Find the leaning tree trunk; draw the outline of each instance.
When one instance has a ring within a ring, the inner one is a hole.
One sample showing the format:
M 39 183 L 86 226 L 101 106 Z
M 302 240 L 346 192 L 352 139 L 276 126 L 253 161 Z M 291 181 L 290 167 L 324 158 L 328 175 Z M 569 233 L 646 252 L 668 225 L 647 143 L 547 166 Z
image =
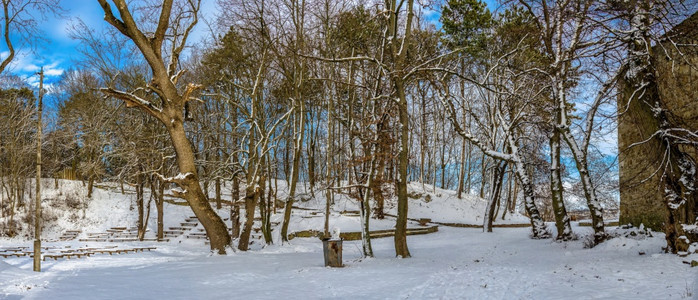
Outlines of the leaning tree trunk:
M 188 139 L 184 129 L 185 109 L 192 98 L 192 93 L 202 86 L 189 83 L 182 93 L 178 88 L 178 81 L 184 72 L 177 70 L 181 53 L 185 47 L 190 31 L 198 21 L 197 15 L 199 7 L 192 2 L 188 3 L 190 10 L 189 18 L 183 17 L 178 26 L 188 22 L 183 31 L 175 30 L 178 34 L 173 37 L 170 29 L 175 24 L 170 24 L 174 0 L 163 0 L 159 8 L 159 22 L 153 33 L 146 34 L 138 27 L 138 23 L 133 17 L 126 1 L 114 1 L 117 14 L 112 11 L 112 5 L 105 0 L 98 0 L 103 11 L 105 21 L 134 43 L 151 70 L 152 78 L 145 90 L 159 98 L 160 102 L 154 102 L 133 93 L 117 90 L 111 87 L 101 89 L 105 94 L 124 101 L 127 107 L 136 107 L 159 120 L 166 127 L 175 151 L 180 174 L 167 180 L 178 185 L 181 190 L 172 192 L 187 201 L 195 215 L 202 224 L 210 240 L 211 249 L 223 255 L 231 241 L 224 223 L 212 208 L 201 188 L 195 162 L 193 146 Z M 167 55 L 163 55 L 166 39 L 171 44 Z
M 550 234 L 545 224 L 535 203 L 535 199 L 533 185 L 529 178 L 522 160 L 518 153 L 518 147 L 513 137 L 509 134 L 508 143 L 512 154 L 513 162 L 515 166 L 514 170 L 523 190 L 524 200 L 524 207 L 530 219 L 532 227 L 532 238 L 541 239 L 549 238 Z
M 297 183 L 300 171 L 300 160 L 302 153 L 303 142 L 305 129 L 305 116 L 304 103 L 298 99 L 300 110 L 297 116 L 298 122 L 295 135 L 296 136 L 293 159 L 289 193 L 285 206 L 284 213 L 284 217 L 282 225 L 281 234 L 282 242 L 288 242 L 288 228 L 295 196 Z
M 176 182 L 183 191 L 181 196 L 188 202 L 195 215 L 202 224 L 210 240 L 211 249 L 216 250 L 221 254 L 225 254 L 225 249 L 232 243 L 225 224 L 211 206 L 200 185 L 195 163 L 193 150 L 184 130 L 183 124 L 181 120 L 174 119 L 167 127 L 169 133 L 177 156 L 177 161 L 180 171 L 185 176 L 180 176 Z
M 607 237 L 604 227 L 603 207 L 601 205 L 596 193 L 588 167 L 588 163 L 586 157 L 586 152 L 583 152 L 579 147 L 569 131 L 567 127 L 561 134 L 571 149 L 580 177 L 585 196 L 592 220 L 592 226 L 594 230 L 594 243 L 597 244 L 603 242 Z
M 536 238 L 541 239 L 550 238 L 550 234 L 547 229 L 545 224 L 542 219 L 535 203 L 535 198 L 534 193 L 533 186 L 529 179 L 527 175 L 523 174 L 526 171 L 518 171 L 519 167 L 517 165 L 517 176 L 521 184 L 523 190 L 524 200 L 524 206 L 526 211 L 529 216 L 532 226 L 532 238 Z

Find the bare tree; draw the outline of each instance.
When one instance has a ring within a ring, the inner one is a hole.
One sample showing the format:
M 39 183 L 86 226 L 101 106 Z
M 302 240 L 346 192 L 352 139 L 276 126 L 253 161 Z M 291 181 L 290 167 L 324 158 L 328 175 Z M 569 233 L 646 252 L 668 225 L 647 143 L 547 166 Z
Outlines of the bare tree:
M 604 4 L 597 1 L 582 0 L 561 2 L 543 0 L 534 2 L 518 1 L 533 16 L 540 33 L 541 45 L 551 62 L 547 67 L 537 69 L 546 76 L 550 86 L 550 98 L 554 106 L 555 116 L 551 121 L 555 129 L 551 137 L 551 147 L 555 148 L 552 159 L 551 175 L 554 198 L 561 198 L 561 184 L 559 180 L 560 139 L 564 140 L 571 151 L 578 170 L 591 216 L 595 244 L 603 241 L 606 237 L 603 218 L 603 209 L 596 194 L 595 185 L 589 172 L 587 151 L 594 125 L 594 117 L 601 99 L 607 99 L 608 90 L 612 88 L 617 77 L 617 71 L 612 71 L 608 78 L 600 78 L 605 81 L 598 93 L 600 95 L 588 111 L 581 140 L 574 135 L 571 129 L 570 107 L 573 89 L 569 82 L 578 82 L 580 70 L 575 65 L 586 58 L 595 56 L 600 51 L 607 51 L 614 46 L 613 41 L 599 29 L 601 22 L 597 17 Z
M 21 208 L 29 207 L 29 200 L 26 195 L 27 189 L 27 180 L 32 174 L 32 154 L 35 153 L 31 142 L 35 135 L 35 127 L 36 109 L 33 92 L 27 88 L 15 89 L 0 90 L 0 215 L 9 217 L 8 223 L 3 226 L 4 230 L 0 234 L 13 237 L 23 224 L 15 222 L 15 214 Z
M 59 0 L 2 0 L 2 25 L 3 40 L 8 52 L 7 56 L 3 58 L 0 64 L 0 73 L 2 73 L 12 61 L 15 57 L 17 52 L 15 46 L 27 46 L 31 47 L 36 46 L 38 40 L 42 40 L 43 38 L 38 28 L 39 22 L 44 19 L 49 14 L 60 15 L 62 10 L 59 4 Z
M 181 88 L 177 85 L 185 70 L 178 70 L 181 55 L 191 32 L 198 21 L 200 2 L 192 0 L 184 1 L 164 0 L 159 8 L 159 15 L 154 32 L 143 32 L 148 27 L 142 24 L 140 28 L 125 0 L 113 0 L 119 17 L 112 12 L 112 5 L 105 0 L 98 0 L 105 14 L 105 20 L 135 44 L 151 69 L 152 79 L 145 87 L 132 91 L 123 91 L 110 87 L 101 90 L 107 95 L 122 100 L 130 107 L 135 107 L 159 120 L 167 129 L 175 150 L 180 173 L 173 177 L 161 177 L 163 181 L 176 183 L 181 189 L 172 191 L 176 196 L 187 200 L 193 211 L 204 227 L 210 239 L 211 249 L 223 254 L 227 251 L 224 249 L 232 243 L 224 223 L 211 207 L 200 185 L 192 144 L 187 138 L 184 126 L 186 116 L 185 109 L 194 98 L 193 93 L 201 86 L 190 83 Z M 160 101 L 149 101 L 142 94 L 155 94 Z M 164 47 L 169 44 L 169 48 L 163 53 Z

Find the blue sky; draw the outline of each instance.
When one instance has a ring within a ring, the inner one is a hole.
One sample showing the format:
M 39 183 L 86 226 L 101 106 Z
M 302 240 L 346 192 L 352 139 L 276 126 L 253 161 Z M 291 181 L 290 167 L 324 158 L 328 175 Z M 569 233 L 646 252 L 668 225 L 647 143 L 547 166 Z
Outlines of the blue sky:
M 31 86 L 38 86 L 38 71 L 43 65 L 45 76 L 45 84 L 51 85 L 57 81 L 64 72 L 72 67 L 79 58 L 78 48 L 79 42 L 71 38 L 70 29 L 79 19 L 91 28 L 100 29 L 109 26 L 103 19 L 103 11 L 96 0 L 61 0 L 61 7 L 64 11 L 63 16 L 48 15 L 46 19 L 40 22 L 39 27 L 41 34 L 47 41 L 36 45 L 33 50 L 25 45 L 16 45 L 16 56 L 6 72 L 23 77 Z M 202 8 L 205 15 L 212 16 L 215 9 L 215 0 L 202 0 Z M 7 57 L 7 49 L 3 43 L 0 47 L 0 57 Z M 198 27 L 199 31 L 194 38 L 202 36 L 205 25 L 200 23 Z
M 65 15 L 61 17 L 50 15 L 38 25 L 42 35 L 48 41 L 34 46 L 34 50 L 24 45 L 19 45 L 17 55 L 7 71 L 25 78 L 32 86 L 37 84 L 39 78 L 35 74 L 43 65 L 47 84 L 55 82 L 66 69 L 70 68 L 75 58 L 78 42 L 70 37 L 70 29 L 72 22 L 78 18 L 82 19 L 85 23 L 92 27 L 99 27 L 107 24 L 101 18 L 103 14 L 99 14 L 101 9 L 96 1 L 64 0 L 60 4 L 65 11 Z M 6 55 L 7 48 L 2 44 L 2 56 Z

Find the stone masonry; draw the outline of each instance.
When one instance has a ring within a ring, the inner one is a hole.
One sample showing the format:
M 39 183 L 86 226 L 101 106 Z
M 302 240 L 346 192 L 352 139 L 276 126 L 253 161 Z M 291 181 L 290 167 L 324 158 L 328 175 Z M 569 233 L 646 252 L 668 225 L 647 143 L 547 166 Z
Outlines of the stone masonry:
M 618 101 L 618 132 L 620 187 L 620 224 L 631 223 L 636 226 L 642 224 L 656 230 L 661 230 L 667 216 L 667 209 L 663 199 L 664 187 L 661 180 L 660 162 L 673 159 L 666 156 L 666 149 L 658 140 L 650 137 L 660 128 L 658 122 L 653 116 L 650 106 L 658 103 L 670 113 L 673 126 L 681 127 L 698 133 L 698 13 L 695 13 L 671 30 L 665 37 L 661 43 L 653 48 L 652 62 L 656 69 L 656 84 L 660 99 L 656 99 L 655 103 L 644 103 L 644 101 L 628 101 L 633 92 L 632 88 L 621 85 Z M 698 204 L 697 192 L 680 209 L 680 223 L 695 223 Z M 694 161 L 698 160 L 696 147 L 679 146 L 681 151 L 693 157 Z

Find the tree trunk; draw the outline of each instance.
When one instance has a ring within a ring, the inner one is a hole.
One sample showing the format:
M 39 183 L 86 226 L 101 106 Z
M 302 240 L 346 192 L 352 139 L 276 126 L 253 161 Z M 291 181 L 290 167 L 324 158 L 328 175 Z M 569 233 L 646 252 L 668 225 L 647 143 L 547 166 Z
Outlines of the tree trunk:
M 165 183 L 159 180 L 158 187 L 158 193 L 156 202 L 157 214 L 157 240 L 164 240 L 164 193 Z
M 248 186 L 246 190 L 245 203 L 246 219 L 244 225 L 238 244 L 238 249 L 242 251 L 247 251 L 249 248 L 250 238 L 253 227 L 255 211 L 256 206 L 259 195 L 258 190 L 252 186 Z
M 447 171 L 446 168 L 446 136 L 447 136 L 445 128 L 445 121 L 444 119 L 440 119 L 442 135 L 441 144 L 442 142 L 441 149 L 441 155 L 440 159 L 441 175 L 440 179 L 441 181 L 441 189 L 447 189 L 445 177 Z
M 193 150 L 184 130 L 182 119 L 173 118 L 171 123 L 166 125 L 176 153 L 178 166 L 181 174 L 184 175 L 182 179 L 176 182 L 183 191 L 183 196 L 190 206 L 195 215 L 203 226 L 210 240 L 211 249 L 221 254 L 226 254 L 225 248 L 231 245 L 231 240 L 225 224 L 212 208 L 200 186 L 195 163 Z
M 516 211 L 516 207 L 518 198 L 519 186 L 519 182 L 515 180 L 512 180 L 514 185 L 514 190 L 512 194 L 512 200 L 509 204 L 509 210 L 512 214 Z M 513 173 L 512 176 L 514 175 Z
M 588 168 L 588 164 L 586 160 L 586 153 L 581 150 L 577 145 L 568 128 L 562 132 L 562 135 L 572 151 L 580 177 L 585 196 L 592 220 L 592 226 L 594 230 L 595 244 L 601 243 L 603 241 L 607 238 L 603 217 L 603 209 L 597 196 Z
M 144 184 L 143 175 L 139 173 L 136 177 L 136 198 L 138 214 L 137 226 L 138 234 L 138 239 L 141 240 L 145 233 L 145 227 L 144 229 L 145 224 L 144 207 Z M 89 182 L 92 182 L 91 178 Z
M 385 118 L 377 124 L 377 135 L 374 155 L 377 161 L 377 165 L 375 171 L 375 178 L 372 180 L 371 187 L 376 204 L 374 211 L 374 217 L 378 219 L 384 219 L 385 215 L 384 211 L 385 201 L 383 193 L 383 187 L 385 168 L 387 157 L 389 157 L 389 145 L 384 141 L 389 139 L 386 133 L 385 134 L 388 119 Z
M 467 159 L 466 157 L 467 165 L 467 171 L 465 185 L 465 191 L 466 193 L 470 193 L 472 188 L 472 144 L 469 143 L 468 149 L 467 152 Z
M 496 203 L 499 201 L 502 183 L 507 164 L 506 162 L 500 162 L 496 164 L 494 171 L 493 180 L 491 185 L 492 189 L 491 196 L 486 209 L 485 216 L 483 224 L 483 231 L 492 232 L 492 226 L 494 218 L 496 217 L 495 212 Z
M 147 203 L 145 207 L 146 213 L 145 211 L 145 215 L 142 233 L 140 232 L 139 231 L 138 238 L 140 241 L 144 241 L 143 240 L 147 231 L 149 220 L 151 210 L 151 206 L 153 198 L 153 195 L 151 191 L 151 194 Z
M 552 205 L 557 229 L 557 240 L 567 241 L 573 239 L 573 233 L 570 224 L 570 219 L 567 213 L 563 199 L 563 190 L 561 174 L 560 133 L 557 129 L 553 129 L 552 136 L 550 140 L 551 158 L 551 178 L 550 182 L 551 186 Z
M 427 123 L 426 116 L 426 97 L 420 92 L 420 107 L 421 119 L 420 126 L 421 124 L 420 145 L 420 182 L 422 186 L 422 190 L 425 191 L 425 157 L 427 150 L 427 134 L 426 121 Z
M 479 195 L 480 199 L 485 197 L 485 189 L 487 174 L 487 157 L 483 151 L 483 153 L 481 163 L 481 183 L 480 188 Z
M 310 136 L 309 145 L 307 153 L 308 157 L 308 179 L 310 187 L 311 193 L 314 191 L 315 183 L 315 179 L 316 175 L 315 171 L 316 167 L 315 158 L 315 148 L 316 144 L 315 139 L 313 134 L 311 132 Z
M 240 199 L 240 180 L 239 176 L 235 175 L 233 178 L 233 180 L 231 190 L 231 201 L 235 202 Z M 238 162 L 233 162 L 236 163 Z
M 505 221 L 505 217 L 508 210 L 511 205 L 512 197 L 512 186 L 514 181 L 513 178 L 513 171 L 512 173 L 511 170 L 507 176 L 507 199 L 504 206 L 501 219 Z
M 360 202 L 361 235 L 362 241 L 363 257 L 373 257 L 373 253 L 372 248 L 370 234 L 370 217 L 371 213 L 370 206 L 370 195 L 371 189 L 369 188 L 373 185 L 373 180 L 374 176 L 376 159 L 375 155 L 373 155 L 371 160 L 370 165 L 365 191 L 363 198 Z M 370 146 L 368 153 L 369 157 L 372 154 L 370 149 L 374 146 Z
M 529 216 L 532 226 L 532 238 L 541 239 L 550 238 L 550 233 L 547 229 L 545 224 L 541 217 L 538 209 L 535 203 L 535 199 L 533 185 L 529 178 L 524 164 L 518 153 L 518 146 L 513 138 L 510 134 L 508 137 L 508 147 L 510 148 L 515 166 L 516 177 L 517 177 L 523 189 L 524 199 L 524 206 L 526 211 Z
M 334 181 L 333 178 L 333 157 L 335 156 L 334 149 L 334 116 L 333 118 L 334 110 L 334 100 L 331 92 L 327 102 L 328 107 L 327 116 L 327 130 L 326 153 L 327 151 L 326 160 L 326 168 L 325 181 L 327 186 L 326 191 L 325 215 L 324 218 L 324 235 L 325 237 L 329 236 L 329 220 L 331 205 L 333 202 L 333 192 L 331 188 Z
M 234 240 L 235 239 L 240 237 L 240 225 L 241 227 L 240 218 L 240 209 L 239 205 L 235 201 L 231 207 L 231 236 Z
M 408 206 L 407 183 L 407 169 L 409 162 L 408 150 L 409 148 L 408 140 L 409 130 L 409 115 L 407 109 L 407 101 L 403 84 L 401 80 L 396 80 L 395 84 L 399 99 L 398 105 L 399 115 L 400 137 L 400 148 L 398 156 L 398 177 L 396 181 L 396 188 L 398 201 L 397 214 L 397 218 L 395 228 L 394 244 L 396 256 L 406 258 L 411 257 L 407 244 L 406 237 Z
M 268 201 L 271 201 L 271 199 L 266 197 L 264 192 L 265 192 L 266 181 L 263 177 L 259 183 L 259 201 L 258 201 L 261 220 L 260 228 L 266 244 L 268 245 L 273 243 L 271 233 L 271 226 L 270 224 L 271 212 L 269 208 Z
M 528 177 L 525 173 L 525 168 L 522 172 L 519 168 L 524 168 L 523 164 L 517 164 L 517 176 L 523 189 L 525 210 L 529 216 L 532 226 L 532 237 L 542 239 L 551 237 L 549 232 L 548 232 L 546 227 L 535 204 L 535 197 L 532 183 L 529 181 Z
M 464 190 L 465 186 L 466 160 L 466 145 L 467 141 L 468 140 L 464 139 L 463 140 L 461 151 L 459 176 L 458 180 L 457 193 L 457 198 L 462 198 L 462 194 Z
M 94 177 L 92 176 L 91 175 L 88 181 L 88 185 L 87 189 L 88 191 L 87 198 L 92 198 L 94 183 Z
M 383 171 L 385 167 L 385 159 L 379 158 L 378 166 L 376 169 L 376 174 L 375 178 L 371 183 L 371 187 L 376 204 L 376 206 L 374 209 L 374 214 L 375 218 L 380 219 L 384 219 L 385 217 L 384 209 L 385 203 L 385 199 L 383 195 L 382 187 L 383 177 Z
M 217 209 L 221 209 L 222 208 L 221 197 L 221 182 L 220 178 L 216 178 L 215 183 L 215 191 L 216 203 L 216 207 Z
M 296 187 L 300 171 L 300 160 L 302 153 L 302 148 L 304 136 L 305 118 L 304 113 L 305 115 L 304 103 L 298 99 L 299 103 L 300 111 L 297 116 L 298 123 L 296 129 L 296 139 L 292 167 L 289 195 L 285 205 L 284 216 L 281 233 L 282 242 L 288 242 L 288 226 L 290 221 L 293 203 L 296 191 Z

